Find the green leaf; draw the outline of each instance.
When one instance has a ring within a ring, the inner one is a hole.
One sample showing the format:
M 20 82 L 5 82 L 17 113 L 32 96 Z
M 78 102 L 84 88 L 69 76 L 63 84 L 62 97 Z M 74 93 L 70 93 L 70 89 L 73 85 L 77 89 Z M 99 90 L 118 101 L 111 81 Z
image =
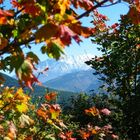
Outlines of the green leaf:
M 65 54 L 64 53 L 62 49 L 59 45 L 54 42 L 52 42 L 47 45 L 49 46 L 43 46 L 41 49 L 42 53 L 44 54 L 45 53 L 51 58 L 55 58 L 57 60 L 60 58 L 61 54 Z
M 14 39 L 15 38 L 19 36 L 19 34 L 18 29 L 17 31 L 16 29 L 12 31 Z
M 33 62 L 36 62 L 34 63 L 38 64 L 39 59 L 37 55 L 36 54 L 32 52 L 28 52 L 27 55 L 27 57 L 31 58 Z

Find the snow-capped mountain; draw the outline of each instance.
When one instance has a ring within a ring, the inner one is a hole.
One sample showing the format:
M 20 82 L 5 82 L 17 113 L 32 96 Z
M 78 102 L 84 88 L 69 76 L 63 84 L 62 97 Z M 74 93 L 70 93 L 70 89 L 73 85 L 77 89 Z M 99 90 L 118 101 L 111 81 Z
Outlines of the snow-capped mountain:
M 39 63 L 40 64 L 36 66 L 38 70 L 37 72 L 36 70 L 36 75 L 40 72 L 44 70 L 47 67 L 50 69 L 39 76 L 39 80 L 44 83 L 45 82 L 49 80 L 53 79 L 66 74 L 76 72 L 83 70 L 87 70 L 91 68 L 83 62 L 90 60 L 90 59 L 95 56 L 88 54 L 85 55 L 73 56 L 63 56 L 57 61 L 54 59 L 48 59 L 44 61 Z

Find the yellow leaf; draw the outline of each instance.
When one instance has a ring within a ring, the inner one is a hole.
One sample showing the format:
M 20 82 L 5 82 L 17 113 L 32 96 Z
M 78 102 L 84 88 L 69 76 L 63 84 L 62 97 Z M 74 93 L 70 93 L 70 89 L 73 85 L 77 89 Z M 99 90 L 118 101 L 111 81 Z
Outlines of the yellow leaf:
M 22 103 L 27 103 L 29 101 L 30 97 L 28 95 L 24 94 L 22 89 L 20 89 L 22 88 L 18 89 L 16 93 L 14 95 L 14 100 L 19 100 L 21 104 Z
M 57 104 L 53 105 L 52 105 L 49 110 L 51 114 L 51 119 L 52 119 L 56 120 L 59 116 L 61 111 L 60 106 Z
M 4 103 L 1 99 L 0 102 L 0 108 L 3 107 Z
M 64 16 L 63 15 L 65 14 L 67 8 L 68 10 L 70 6 L 70 1 L 68 0 L 59 0 L 58 5 L 59 10 L 60 8 L 60 15 Z
M 16 105 L 16 109 L 21 113 L 26 113 L 28 111 L 28 107 L 27 104 L 23 103 Z

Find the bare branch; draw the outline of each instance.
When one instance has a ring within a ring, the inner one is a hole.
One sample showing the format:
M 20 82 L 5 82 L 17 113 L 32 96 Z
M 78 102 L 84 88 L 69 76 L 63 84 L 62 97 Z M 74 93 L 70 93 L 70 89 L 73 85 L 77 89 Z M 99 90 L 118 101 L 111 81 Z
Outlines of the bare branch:
M 109 1 L 107 0 L 103 0 L 102 2 L 98 3 L 90 9 L 85 12 L 77 17 L 76 19 L 80 19 L 87 15 L 94 10 L 99 7 L 102 7 L 100 6 L 107 2 Z

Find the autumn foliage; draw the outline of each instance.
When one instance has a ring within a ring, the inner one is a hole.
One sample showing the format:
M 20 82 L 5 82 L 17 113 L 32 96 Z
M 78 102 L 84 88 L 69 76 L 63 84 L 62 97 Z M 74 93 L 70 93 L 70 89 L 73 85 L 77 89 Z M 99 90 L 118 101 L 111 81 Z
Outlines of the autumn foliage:
M 60 0 L 55 1 L 51 0 L 49 1 L 41 0 L 37 0 L 39 1 L 33 0 L 28 1 L 26 0 L 11 0 L 7 8 L 5 9 L 6 1 L 0 1 L 1 6 L 0 11 L 0 55 L 2 56 L 7 53 L 7 56 L 2 57 L 0 63 L 0 69 L 5 71 L 6 70 L 11 71 L 15 70 L 16 73 L 19 80 L 22 85 L 24 84 L 32 89 L 32 85 L 34 82 L 38 82 L 37 78 L 33 74 L 34 65 L 38 63 L 39 60 L 36 54 L 30 52 L 30 49 L 32 46 L 33 41 L 36 45 L 43 42 L 43 44 L 40 49 L 41 49 L 42 53 L 54 58 L 58 59 L 63 52 L 64 54 L 63 49 L 71 44 L 71 39 L 75 40 L 78 44 L 82 41 L 81 36 L 86 38 L 90 36 L 106 29 L 105 21 L 109 19 L 102 14 L 98 13 L 97 8 L 105 4 L 107 0 L 101 2 L 101 3 L 88 0 L 64 0 L 66 1 Z M 130 10 L 127 15 L 131 18 L 133 23 L 139 24 L 140 9 L 140 5 L 139 0 L 132 1 L 134 2 L 126 1 L 126 2 L 131 4 Z M 93 27 L 84 27 L 80 21 L 80 19 L 85 16 L 91 16 L 93 20 L 91 22 L 93 23 Z M 84 13 L 80 15 L 75 12 L 79 8 L 86 10 Z M 29 50 L 26 56 L 24 52 L 23 46 Z M 113 1 L 108 1 L 112 4 L 113 4 Z M 31 54 L 28 58 L 28 53 Z
M 82 128 L 77 126 L 76 131 L 74 127 L 69 129 L 69 125 L 66 118 L 65 120 L 63 117 L 62 110 L 59 104 L 55 103 L 57 94 L 55 92 L 47 93 L 46 94 L 44 100 L 44 102 L 39 102 L 35 105 L 30 102 L 31 98 L 26 94 L 24 92 L 21 88 L 18 89 L 5 87 L 7 88 L 3 88 L 3 91 L 1 92 L 0 103 L 0 138 L 2 139 L 15 140 L 13 139 L 23 140 L 36 139 L 41 140 L 45 139 L 47 140 L 51 139 L 58 140 L 56 139 L 65 140 L 75 140 L 79 138 L 82 139 L 87 139 L 94 136 L 99 138 L 106 137 L 112 137 L 116 135 L 111 131 L 112 127 L 112 126 L 108 124 L 103 126 L 103 127 L 98 126 L 94 126 L 91 124 L 86 124 L 88 125 Z M 99 110 L 94 106 L 94 107 L 85 110 L 85 115 L 89 115 L 91 118 L 94 117 L 98 118 L 99 120 L 101 119 L 103 114 L 106 116 L 110 115 L 111 112 L 107 109 L 106 108 Z M 117 135 L 116 138 L 118 139 Z
M 73 40 L 79 44 L 84 40 L 81 38 L 87 38 L 100 35 L 106 32 L 111 33 L 116 37 L 118 32 L 117 28 L 120 24 L 114 23 L 110 28 L 106 24 L 108 17 L 99 13 L 98 8 L 101 7 L 107 7 L 116 4 L 122 1 L 106 0 L 101 1 L 83 0 L 9 0 L 7 5 L 7 0 L 0 0 L 0 70 L 11 72 L 15 72 L 21 87 L 17 89 L 8 87 L 1 87 L 4 80 L 1 76 L 0 79 L 0 139 L 9 140 L 16 140 L 14 139 L 23 140 L 51 140 L 72 140 L 81 139 L 85 140 L 96 139 L 119 139 L 119 137 L 114 133 L 113 128 L 109 123 L 102 123 L 102 120 L 107 117 L 113 114 L 108 108 L 98 108 L 94 105 L 87 108 L 81 112 L 85 115 L 95 119 L 103 125 L 97 126 L 91 122 L 83 126 L 82 124 L 75 123 L 73 127 L 68 121 L 67 116 L 63 115 L 63 111 L 60 106 L 56 101 L 57 94 L 54 92 L 48 93 L 44 96 L 44 100 L 35 104 L 32 103 L 32 97 L 23 90 L 26 85 L 29 88 L 33 91 L 34 83 L 41 84 L 33 73 L 36 70 L 35 65 L 39 63 L 39 58 L 32 50 L 32 48 L 39 47 L 42 55 L 46 54 L 50 57 L 59 60 L 60 56 L 64 53 L 64 49 L 68 46 L 70 46 Z M 120 18 L 127 18 L 131 24 L 138 25 L 140 24 L 140 0 L 124 0 L 129 6 L 129 12 Z M 83 17 L 91 19 L 92 26 L 83 26 L 81 19 Z M 106 60 L 102 57 L 97 57 L 94 61 L 99 62 Z M 78 14 L 78 9 L 82 9 L 84 11 L 82 14 Z M 109 67 L 113 66 L 109 63 Z M 47 67 L 44 71 L 48 71 Z M 139 48 L 139 43 L 136 47 Z

